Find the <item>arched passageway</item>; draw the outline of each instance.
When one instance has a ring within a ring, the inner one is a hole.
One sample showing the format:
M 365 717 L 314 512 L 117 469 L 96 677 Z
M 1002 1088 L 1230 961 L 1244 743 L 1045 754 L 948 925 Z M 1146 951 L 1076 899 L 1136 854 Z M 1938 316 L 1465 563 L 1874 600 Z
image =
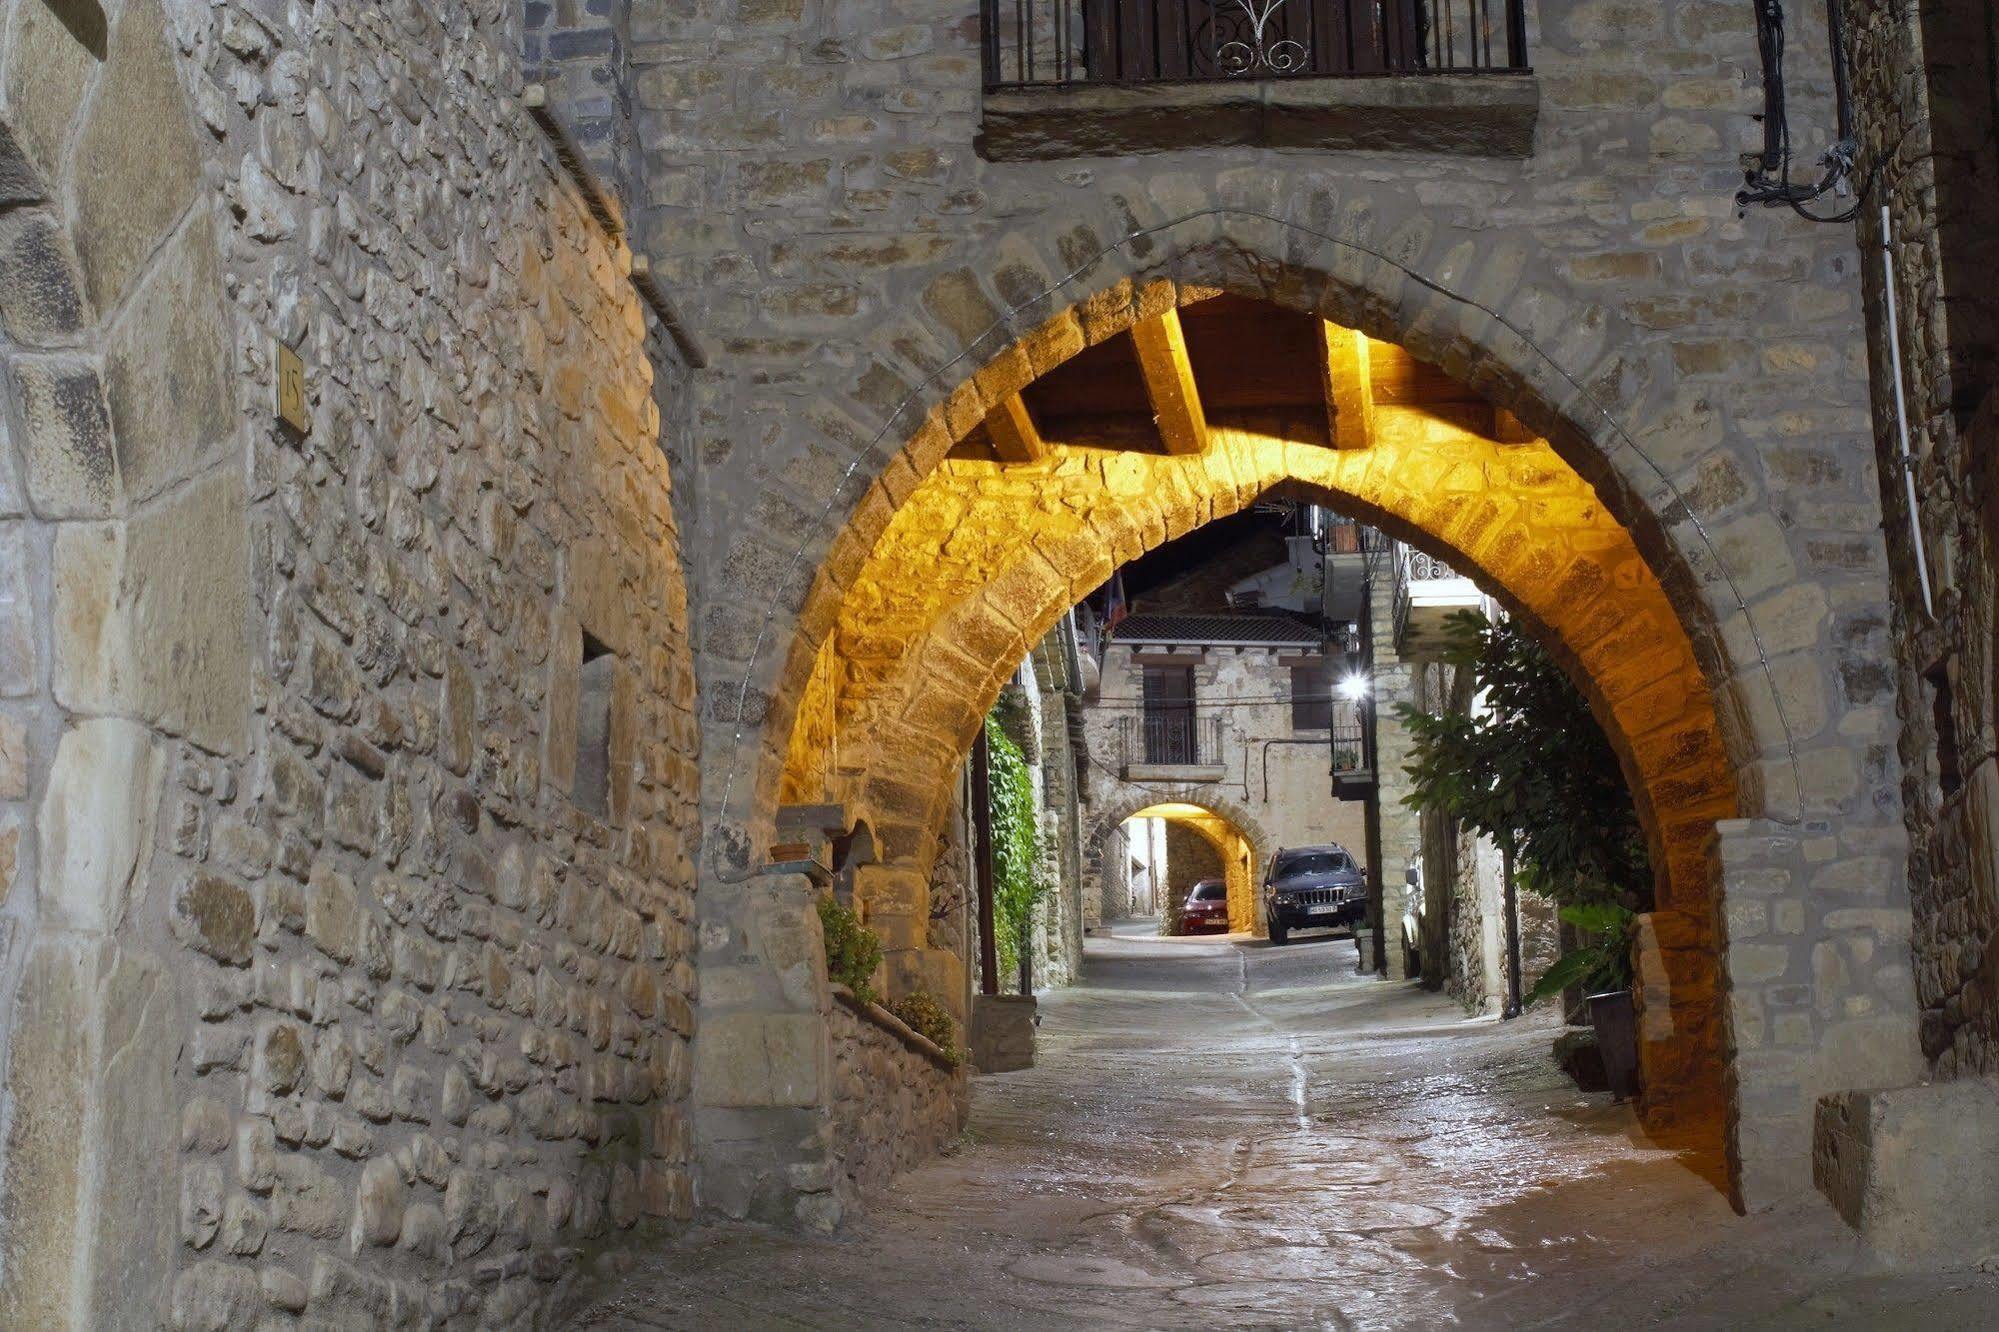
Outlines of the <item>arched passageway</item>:
M 1106 889 L 1112 870 L 1105 851 L 1114 834 L 1122 830 L 1130 841 L 1132 826 L 1157 821 L 1165 828 L 1163 875 L 1157 881 L 1164 894 L 1158 899 L 1164 933 L 1177 933 L 1182 927 L 1182 908 L 1187 891 L 1199 880 L 1218 877 L 1225 885 L 1227 907 L 1226 929 L 1235 933 L 1255 933 L 1260 916 L 1256 885 L 1256 869 L 1264 860 L 1248 832 L 1233 819 L 1197 801 L 1173 800 L 1144 805 L 1114 822 L 1108 815 L 1098 821 L 1089 860 L 1099 865 Z
M 1129 819 L 1148 817 L 1172 817 L 1182 820 L 1217 847 L 1218 856 L 1225 844 L 1230 854 L 1248 853 L 1252 867 L 1250 882 L 1253 891 L 1257 873 L 1277 847 L 1254 812 L 1222 792 L 1199 786 L 1164 783 L 1126 792 L 1094 810 L 1082 844 L 1086 881 L 1101 887 L 1112 873 L 1105 860 L 1111 841 Z M 1252 928 L 1256 902 L 1249 902 L 1250 923 L 1240 925 L 1234 887 L 1231 883 L 1231 928 Z
M 1904 1029 L 1900 992 L 1832 1003 L 1809 1044 L 1761 1053 L 1798 942 L 1769 942 L 1773 910 L 1730 916 L 1721 891 L 1736 876 L 1790 894 L 1814 876 L 1800 817 L 1875 817 L 1858 800 L 1853 743 L 1881 719 L 1840 699 L 1819 648 L 1835 620 L 1824 587 L 1804 578 L 1742 484 L 1691 494 L 1726 423 L 1651 402 L 1615 363 L 1589 382 L 1566 370 L 1529 328 L 1498 320 L 1434 282 L 1403 286 L 1390 259 L 1316 264 L 1284 255 L 1256 220 L 1213 227 L 1237 244 L 1147 245 L 1127 271 L 1003 345 L 967 337 L 982 368 L 944 394 L 876 478 L 823 552 L 781 666 L 754 658 L 737 696 L 758 701 L 762 759 L 738 765 L 722 788 L 724 861 L 776 805 L 824 800 L 868 816 L 883 841 L 879 920 L 892 952 L 922 953 L 928 872 L 957 767 L 1000 684 L 1029 645 L 1123 561 L 1266 495 L 1296 495 L 1355 516 L 1451 563 L 1535 627 L 1583 689 L 1625 767 L 1659 875 L 1641 983 L 1649 1110 L 1657 1119 L 1726 1117 L 1735 1185 L 1773 1198 L 1798 1189 L 1816 1089 L 1848 1081 L 1881 1034 Z M 1265 407 L 1239 398 L 1204 413 L 1196 329 L 1204 312 L 1252 299 L 1267 322 L 1290 321 L 1289 347 L 1248 354 L 1245 382 L 1311 347 L 1317 407 L 1291 382 Z M 1139 371 L 1148 413 L 1050 411 L 1046 391 L 1066 363 L 1108 346 Z M 1439 409 L 1382 391 L 1341 402 L 1371 358 L 1456 382 L 1462 394 Z M 1712 523 L 1718 494 L 1737 516 Z M 1479 281 L 1469 251 L 1460 285 Z M 1732 954 L 1727 930 L 1748 929 Z
M 1716 820 L 1745 814 L 1711 682 L 1686 626 L 1632 533 L 1554 446 L 1439 373 L 1352 329 L 1197 288 L 1169 288 L 1157 299 L 1179 301 L 1125 329 L 1122 358 L 1138 362 L 1140 388 L 1121 405 L 1114 358 L 1075 346 L 1086 380 L 1063 364 L 974 424 L 897 508 L 853 579 L 814 655 L 784 753 L 784 803 L 835 802 L 874 821 L 888 859 L 910 871 L 873 909 L 890 948 L 922 949 L 928 912 L 924 884 L 970 737 L 1022 653 L 1120 563 L 1273 492 L 1299 494 L 1365 519 L 1451 561 L 1540 628 L 1581 684 L 1623 761 L 1659 872 L 1646 1048 L 1651 1107 L 1658 1118 L 1717 1118 L 1721 1100 L 1708 845 Z M 1177 374 L 1191 403 L 1181 427 L 1200 438 L 1175 441 L 1146 384 Z M 1166 352 L 1144 350 L 1165 335 Z

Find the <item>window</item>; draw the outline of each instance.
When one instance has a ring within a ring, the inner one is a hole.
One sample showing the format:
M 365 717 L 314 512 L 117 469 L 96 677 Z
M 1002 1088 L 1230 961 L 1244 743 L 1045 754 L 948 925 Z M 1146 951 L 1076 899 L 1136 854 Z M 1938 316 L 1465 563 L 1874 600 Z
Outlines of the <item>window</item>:
M 1145 666 L 1143 676 L 1144 738 L 1145 762 L 1157 764 L 1192 764 L 1200 761 L 1196 753 L 1193 706 L 1193 669 L 1186 666 Z
M 571 798 L 577 806 L 603 819 L 609 816 L 610 760 L 610 713 L 616 658 L 607 647 L 586 632 L 582 634 L 581 664 L 577 702 L 577 753 Z
M 1218 901 L 1225 900 L 1227 895 L 1225 884 L 1217 880 L 1205 880 L 1196 884 L 1192 896 L 1195 901 Z
M 1271 878 L 1276 879 L 1312 874 L 1327 874 L 1354 871 L 1355 865 L 1351 857 L 1343 851 L 1332 851 L 1279 857 L 1273 868 Z
M 1329 730 L 1332 725 L 1332 674 L 1330 661 L 1323 658 L 1309 665 L 1298 665 L 1290 667 L 1292 720 L 1293 730 Z

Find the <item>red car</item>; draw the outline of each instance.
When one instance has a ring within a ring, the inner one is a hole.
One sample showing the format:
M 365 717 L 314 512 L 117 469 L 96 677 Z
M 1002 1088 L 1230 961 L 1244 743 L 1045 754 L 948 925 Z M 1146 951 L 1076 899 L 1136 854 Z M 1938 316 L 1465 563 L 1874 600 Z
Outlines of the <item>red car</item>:
M 1209 878 L 1198 881 L 1191 887 L 1182 909 L 1182 932 L 1191 934 L 1205 930 L 1228 931 L 1230 927 L 1226 887 L 1222 879 Z

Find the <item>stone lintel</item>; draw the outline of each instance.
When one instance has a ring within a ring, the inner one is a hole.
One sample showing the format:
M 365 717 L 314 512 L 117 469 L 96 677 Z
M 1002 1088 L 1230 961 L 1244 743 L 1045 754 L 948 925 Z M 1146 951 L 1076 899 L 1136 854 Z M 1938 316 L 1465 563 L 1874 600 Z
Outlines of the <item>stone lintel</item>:
M 1966 1266 L 1990 1258 L 1999 1226 L 1999 1157 L 1990 1148 L 1999 1138 L 1999 1088 L 1986 1080 L 1970 1079 L 1885 1089 L 1841 1091 L 1818 1098 L 1812 1148 L 1814 1183 L 1875 1253 L 1894 1267 L 1919 1268 Z
M 806 834 L 819 834 L 828 839 L 844 835 L 853 827 L 853 821 L 844 805 L 829 803 L 779 806 L 775 818 L 776 833 L 779 840 L 794 840 Z
M 1474 157 L 1523 158 L 1531 153 L 1539 103 L 1538 81 L 1530 74 L 1321 78 L 1227 82 L 1013 88 L 986 93 L 978 151 L 988 161 L 1029 161 L 1237 146 L 1318 151 L 1422 152 Z

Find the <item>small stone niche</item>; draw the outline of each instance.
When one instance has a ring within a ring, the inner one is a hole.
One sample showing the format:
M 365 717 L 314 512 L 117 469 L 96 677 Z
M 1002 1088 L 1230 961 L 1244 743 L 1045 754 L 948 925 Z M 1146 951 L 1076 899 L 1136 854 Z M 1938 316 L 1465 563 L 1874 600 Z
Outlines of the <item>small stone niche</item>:
M 580 808 L 602 819 L 610 817 L 611 713 L 617 659 L 610 649 L 587 632 L 582 633 L 576 724 L 577 750 L 572 789 L 572 800 Z

